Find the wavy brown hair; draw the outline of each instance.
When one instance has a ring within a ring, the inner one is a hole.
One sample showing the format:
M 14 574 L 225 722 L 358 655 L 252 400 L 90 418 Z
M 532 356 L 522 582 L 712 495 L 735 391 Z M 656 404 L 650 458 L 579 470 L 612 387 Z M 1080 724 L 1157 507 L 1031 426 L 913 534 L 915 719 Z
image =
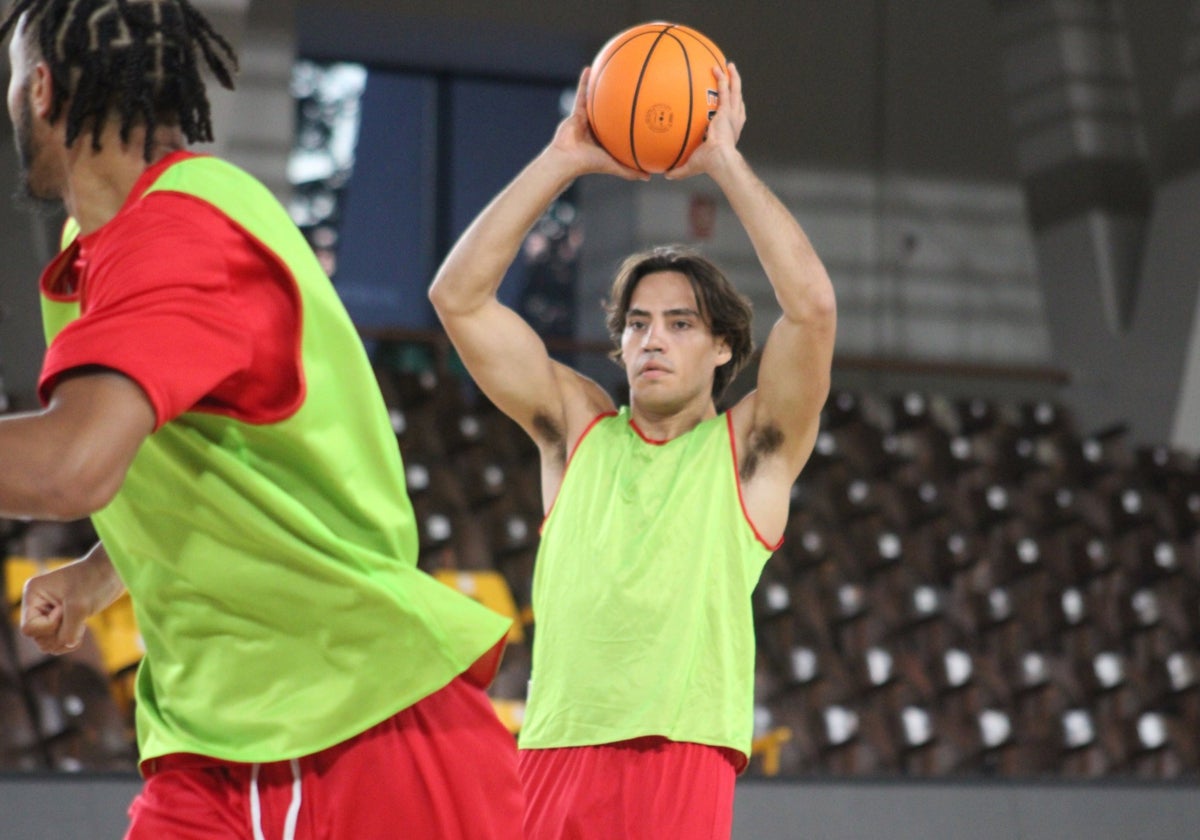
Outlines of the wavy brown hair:
M 750 301 L 735 288 L 716 265 L 693 249 L 680 245 L 666 245 L 633 254 L 623 261 L 614 279 L 606 308 L 606 325 L 615 348 L 609 355 L 620 364 L 620 346 L 633 293 L 641 279 L 650 274 L 665 271 L 679 272 L 687 277 L 695 295 L 701 317 L 713 336 L 725 340 L 731 351 L 731 360 L 715 369 L 712 386 L 712 398 L 717 401 L 749 359 L 754 349 L 751 327 L 752 309 Z

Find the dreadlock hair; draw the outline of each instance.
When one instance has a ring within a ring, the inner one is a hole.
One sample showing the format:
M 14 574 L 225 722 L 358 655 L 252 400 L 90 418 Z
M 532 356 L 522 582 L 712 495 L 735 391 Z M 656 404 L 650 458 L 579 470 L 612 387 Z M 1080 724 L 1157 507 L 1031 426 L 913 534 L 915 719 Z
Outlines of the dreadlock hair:
M 640 280 L 650 274 L 663 271 L 674 271 L 686 276 L 695 295 L 701 316 L 713 336 L 726 342 L 731 352 L 731 360 L 715 369 L 711 392 L 713 399 L 718 400 L 752 354 L 754 347 L 751 327 L 752 309 L 750 301 L 737 290 L 716 265 L 693 249 L 679 245 L 666 245 L 636 253 L 626 258 L 617 271 L 606 306 L 606 324 L 610 337 L 616 346 L 609 356 L 620 364 L 621 353 L 620 344 L 633 294 Z
M 178 126 L 189 143 L 213 140 L 210 107 L 198 63 L 200 56 L 222 86 L 231 90 L 238 60 L 231 46 L 187 0 L 17 0 L 0 24 L 0 44 L 15 29 L 22 14 L 27 14 L 25 35 L 49 67 L 54 90 L 49 120 L 57 120 L 66 108 L 66 143 L 69 148 L 85 129 L 90 129 L 93 150 L 99 151 L 102 131 L 109 116 L 120 119 L 120 140 L 127 144 L 133 127 L 144 124 L 146 132 L 143 156 L 149 162 L 157 125 Z

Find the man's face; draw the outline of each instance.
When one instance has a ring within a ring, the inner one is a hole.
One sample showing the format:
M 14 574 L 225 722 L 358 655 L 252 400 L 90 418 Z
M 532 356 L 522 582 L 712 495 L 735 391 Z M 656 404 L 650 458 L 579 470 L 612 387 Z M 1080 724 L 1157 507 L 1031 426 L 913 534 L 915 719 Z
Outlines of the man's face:
M 710 398 L 713 374 L 716 368 L 730 359 L 730 352 L 725 342 L 714 337 L 700 312 L 696 296 L 687 277 L 677 271 L 662 271 L 646 275 L 639 281 L 632 294 L 621 342 L 621 355 L 634 401 L 642 408 L 659 413 L 674 413 L 695 400 L 705 401 Z
M 18 199 L 23 202 L 58 204 L 59 192 L 52 188 L 44 153 L 45 147 L 45 128 L 36 124 L 31 95 L 31 74 L 32 66 L 25 42 L 25 21 L 21 20 L 10 38 L 8 51 L 11 74 L 7 95 L 8 112 L 13 126 L 19 171 Z

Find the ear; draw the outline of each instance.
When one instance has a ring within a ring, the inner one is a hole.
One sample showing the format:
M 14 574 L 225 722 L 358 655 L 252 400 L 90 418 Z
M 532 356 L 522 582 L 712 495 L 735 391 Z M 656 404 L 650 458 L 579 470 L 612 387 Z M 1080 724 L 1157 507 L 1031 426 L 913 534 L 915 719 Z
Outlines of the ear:
M 53 81 L 48 63 L 40 61 L 33 66 L 28 79 L 28 94 L 30 107 L 35 115 L 44 120 L 48 119 L 52 108 L 53 98 Z
M 727 363 L 732 360 L 732 350 L 728 342 L 725 338 L 716 338 L 715 341 L 717 348 L 717 368 Z

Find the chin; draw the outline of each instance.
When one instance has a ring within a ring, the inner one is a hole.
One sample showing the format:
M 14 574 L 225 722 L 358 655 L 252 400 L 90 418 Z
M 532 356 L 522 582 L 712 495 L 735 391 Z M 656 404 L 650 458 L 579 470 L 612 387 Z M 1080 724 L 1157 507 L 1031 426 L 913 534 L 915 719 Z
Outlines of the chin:
M 17 189 L 13 196 L 13 202 L 18 208 L 32 213 L 37 216 L 51 217 L 57 214 L 63 210 L 63 203 L 60 196 L 38 188 L 27 172 L 22 171 L 19 177 Z
M 678 394 L 672 393 L 656 388 L 644 386 L 631 392 L 631 402 L 636 402 L 641 408 L 651 410 L 659 414 L 670 414 L 683 403 Z

